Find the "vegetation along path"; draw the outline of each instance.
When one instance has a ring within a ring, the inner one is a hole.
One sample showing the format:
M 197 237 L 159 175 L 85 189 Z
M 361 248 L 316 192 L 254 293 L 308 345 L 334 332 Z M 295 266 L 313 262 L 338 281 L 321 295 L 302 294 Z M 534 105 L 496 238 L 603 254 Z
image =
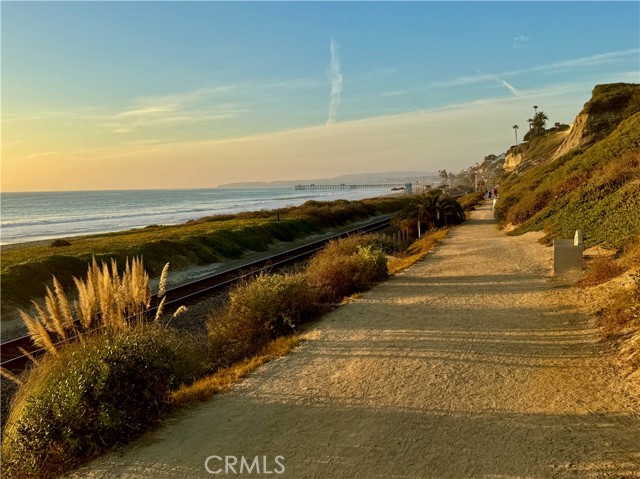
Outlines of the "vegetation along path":
M 551 278 L 551 251 L 537 243 L 538 233 L 511 238 L 496 230 L 488 204 L 473 212 L 473 219 L 453 231 L 443 245 L 428 258 L 334 311 L 307 333 L 308 340 L 292 353 L 261 368 L 226 394 L 175 415 L 166 425 L 124 451 L 106 456 L 77 472 L 74 477 L 177 478 L 215 477 L 204 469 L 207 456 L 247 458 L 266 456 L 267 470 L 279 469 L 275 456 L 284 456 L 285 474 L 266 476 L 296 478 L 551 478 L 640 477 L 640 424 L 638 395 L 631 387 L 623 388 L 605 343 L 600 342 L 591 320 L 573 309 L 570 291 Z M 208 464 L 213 472 L 225 464 L 213 457 Z M 251 474 L 230 474 L 223 477 L 260 477 L 254 468 Z

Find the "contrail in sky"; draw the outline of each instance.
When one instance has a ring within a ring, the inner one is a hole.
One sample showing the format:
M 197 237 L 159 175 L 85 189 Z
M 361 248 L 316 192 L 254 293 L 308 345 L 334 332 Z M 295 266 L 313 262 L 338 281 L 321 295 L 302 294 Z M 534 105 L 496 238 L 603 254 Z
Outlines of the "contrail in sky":
M 331 38 L 330 48 L 331 56 L 331 61 L 329 69 L 327 71 L 327 77 L 330 81 L 331 87 L 330 99 L 328 113 L 327 125 L 334 123 L 336 119 L 341 100 L 340 96 L 342 89 L 342 77 L 340 60 L 338 54 L 339 45 Z
M 506 87 L 512 94 L 516 96 L 519 96 L 523 93 L 517 89 L 506 81 L 496 76 L 495 79 L 500 83 Z

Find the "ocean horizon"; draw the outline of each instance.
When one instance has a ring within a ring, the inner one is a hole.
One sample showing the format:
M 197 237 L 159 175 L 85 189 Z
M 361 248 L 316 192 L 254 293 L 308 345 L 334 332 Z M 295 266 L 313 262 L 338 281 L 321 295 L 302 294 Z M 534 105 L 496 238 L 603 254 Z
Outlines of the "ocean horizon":
M 292 187 L 272 188 L 234 188 L 135 190 L 64 191 L 56 192 L 0 192 L 0 244 L 3 245 L 68 237 L 121 231 L 155 225 L 173 225 L 207 216 L 278 208 L 299 205 L 309 200 L 356 200 L 391 193 L 385 189 L 297 191 Z

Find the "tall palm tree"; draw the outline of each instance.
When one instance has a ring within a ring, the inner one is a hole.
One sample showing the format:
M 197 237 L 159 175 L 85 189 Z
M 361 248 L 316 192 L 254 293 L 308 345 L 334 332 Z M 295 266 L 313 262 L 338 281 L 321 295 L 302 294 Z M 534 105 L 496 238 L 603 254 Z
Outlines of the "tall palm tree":
M 519 129 L 519 125 L 515 124 L 511 127 L 513 128 L 515 133 L 515 137 L 516 145 L 518 144 L 517 130 Z

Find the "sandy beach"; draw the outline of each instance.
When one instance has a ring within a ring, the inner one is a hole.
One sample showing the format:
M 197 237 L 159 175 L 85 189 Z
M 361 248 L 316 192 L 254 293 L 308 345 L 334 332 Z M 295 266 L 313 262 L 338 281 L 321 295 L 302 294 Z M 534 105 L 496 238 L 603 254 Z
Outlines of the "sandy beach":
M 592 319 L 578 310 L 571 290 L 551 278 L 551 250 L 537 243 L 538 233 L 511 238 L 497 231 L 487 204 L 472 214 L 473 219 L 453 231 L 445 243 L 423 261 L 332 312 L 306 333 L 307 341 L 289 355 L 260 368 L 231 391 L 205 403 L 179 411 L 161 427 L 129 447 L 96 460 L 69 477 L 78 478 L 180 478 L 212 477 L 204 468 L 207 456 L 266 457 L 273 467 L 275 457 L 281 455 L 286 469 L 279 477 L 302 478 L 559 478 L 640 477 L 640 393 L 623 381 L 611 350 L 600 341 Z M 253 474 L 233 474 L 224 477 L 257 477 Z

